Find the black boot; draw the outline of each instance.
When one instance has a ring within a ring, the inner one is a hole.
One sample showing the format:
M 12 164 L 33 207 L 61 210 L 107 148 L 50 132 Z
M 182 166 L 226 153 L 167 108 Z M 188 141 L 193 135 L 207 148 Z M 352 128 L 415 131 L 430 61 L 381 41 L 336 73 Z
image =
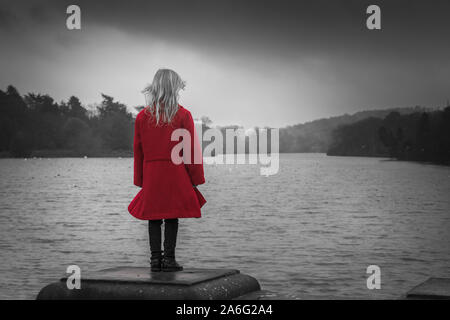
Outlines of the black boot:
M 162 260 L 161 266 L 161 270 L 164 272 L 181 271 L 183 270 L 183 267 L 179 265 L 176 261 L 174 257 L 168 257 L 164 256 Z
M 155 257 L 152 253 L 152 256 L 150 260 L 151 270 L 153 272 L 160 272 L 162 269 L 162 255 L 158 256 L 160 257 Z
M 164 251 L 164 258 L 163 256 L 161 267 L 163 272 L 180 271 L 184 268 L 178 264 L 175 259 L 175 251 L 177 235 L 178 227 L 178 219 L 165 219 L 165 228 Z
M 157 272 L 161 271 L 162 258 L 161 241 L 161 228 L 162 220 L 149 220 L 149 241 L 151 254 L 150 263 L 152 272 Z

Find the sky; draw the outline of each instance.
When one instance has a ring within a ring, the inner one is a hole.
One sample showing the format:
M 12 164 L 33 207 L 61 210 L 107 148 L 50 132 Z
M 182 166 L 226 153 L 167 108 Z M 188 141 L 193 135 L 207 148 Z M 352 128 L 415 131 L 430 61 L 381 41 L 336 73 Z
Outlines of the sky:
M 124 1 L 0 0 L 0 90 L 12 84 L 23 94 L 30 92 L 48 94 L 60 102 L 75 94 L 85 106 L 100 102 L 102 92 L 131 107 L 145 104 L 141 90 L 149 83 L 159 68 L 172 68 L 188 83 L 180 95 L 180 103 L 191 111 L 195 118 L 207 116 L 217 125 L 235 124 L 239 125 L 280 127 L 363 110 L 416 106 L 442 107 L 450 97 L 450 0 L 420 1 L 411 0 L 381 1 L 349 0 L 280 1 L 246 0 Z M 81 30 L 68 30 L 66 26 L 66 7 L 76 3 L 81 9 Z M 366 7 L 376 3 L 381 9 L 381 30 L 368 30 L 366 26 Z

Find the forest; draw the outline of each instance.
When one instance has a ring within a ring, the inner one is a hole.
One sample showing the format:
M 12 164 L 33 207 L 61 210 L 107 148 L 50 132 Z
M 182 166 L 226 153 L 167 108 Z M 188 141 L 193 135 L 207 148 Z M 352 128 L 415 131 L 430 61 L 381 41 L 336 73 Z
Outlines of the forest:
M 88 111 L 81 103 L 77 97 L 72 96 L 68 100 L 58 103 L 48 95 L 30 93 L 23 96 L 12 86 L 8 86 L 5 92 L 0 90 L 0 154 L 4 157 L 10 156 L 17 157 L 43 156 L 47 157 L 58 156 L 104 156 L 132 154 L 132 144 L 134 125 L 134 118 L 125 105 L 115 101 L 113 97 L 102 94 L 102 100 L 100 104 L 96 105 L 95 110 Z
M 327 154 L 335 156 L 386 156 L 396 159 L 429 162 L 444 164 L 450 164 L 450 105 L 442 110 L 437 110 L 430 112 L 416 112 L 403 115 L 397 112 L 391 112 L 384 119 L 370 117 L 354 123 L 340 126 L 333 131 L 333 138 Z

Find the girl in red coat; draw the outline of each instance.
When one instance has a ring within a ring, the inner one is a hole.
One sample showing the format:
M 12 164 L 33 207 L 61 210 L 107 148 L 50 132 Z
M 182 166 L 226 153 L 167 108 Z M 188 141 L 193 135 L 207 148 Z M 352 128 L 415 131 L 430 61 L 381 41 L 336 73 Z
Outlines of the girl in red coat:
M 159 69 L 155 75 L 152 83 L 143 91 L 146 97 L 147 106 L 136 116 L 134 140 L 134 184 L 142 188 L 129 205 L 128 210 L 136 218 L 149 221 L 149 239 L 151 254 L 151 271 L 178 271 L 183 269 L 175 260 L 175 250 L 178 227 L 178 218 L 198 218 L 202 215 L 200 209 L 206 201 L 196 187 L 205 182 L 201 152 L 192 117 L 190 112 L 178 104 L 178 92 L 186 86 L 177 73 L 168 69 Z M 161 247 L 161 226 L 164 218 L 164 253 Z M 175 152 L 183 161 L 173 161 L 173 150 L 181 150 L 181 152 Z M 181 131 L 188 135 L 181 136 L 176 133 Z

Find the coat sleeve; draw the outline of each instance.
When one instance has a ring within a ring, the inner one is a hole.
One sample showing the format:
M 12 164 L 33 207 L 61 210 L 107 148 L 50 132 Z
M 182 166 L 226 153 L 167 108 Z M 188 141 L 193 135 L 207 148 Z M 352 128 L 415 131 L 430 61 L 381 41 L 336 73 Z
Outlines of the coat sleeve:
M 135 120 L 134 141 L 133 145 L 134 159 L 134 185 L 139 186 L 137 187 L 142 187 L 143 183 L 143 162 L 144 158 L 143 154 L 142 145 L 139 126 L 138 123 L 138 118 L 137 116 Z
M 190 135 L 191 141 L 191 159 L 190 163 L 185 163 L 185 167 L 191 180 L 191 182 L 194 186 L 199 185 L 205 183 L 202 152 L 201 144 L 196 132 L 194 122 L 191 113 L 188 111 L 184 123 L 184 128 L 188 130 Z M 195 154 L 197 154 L 197 164 L 196 161 Z

